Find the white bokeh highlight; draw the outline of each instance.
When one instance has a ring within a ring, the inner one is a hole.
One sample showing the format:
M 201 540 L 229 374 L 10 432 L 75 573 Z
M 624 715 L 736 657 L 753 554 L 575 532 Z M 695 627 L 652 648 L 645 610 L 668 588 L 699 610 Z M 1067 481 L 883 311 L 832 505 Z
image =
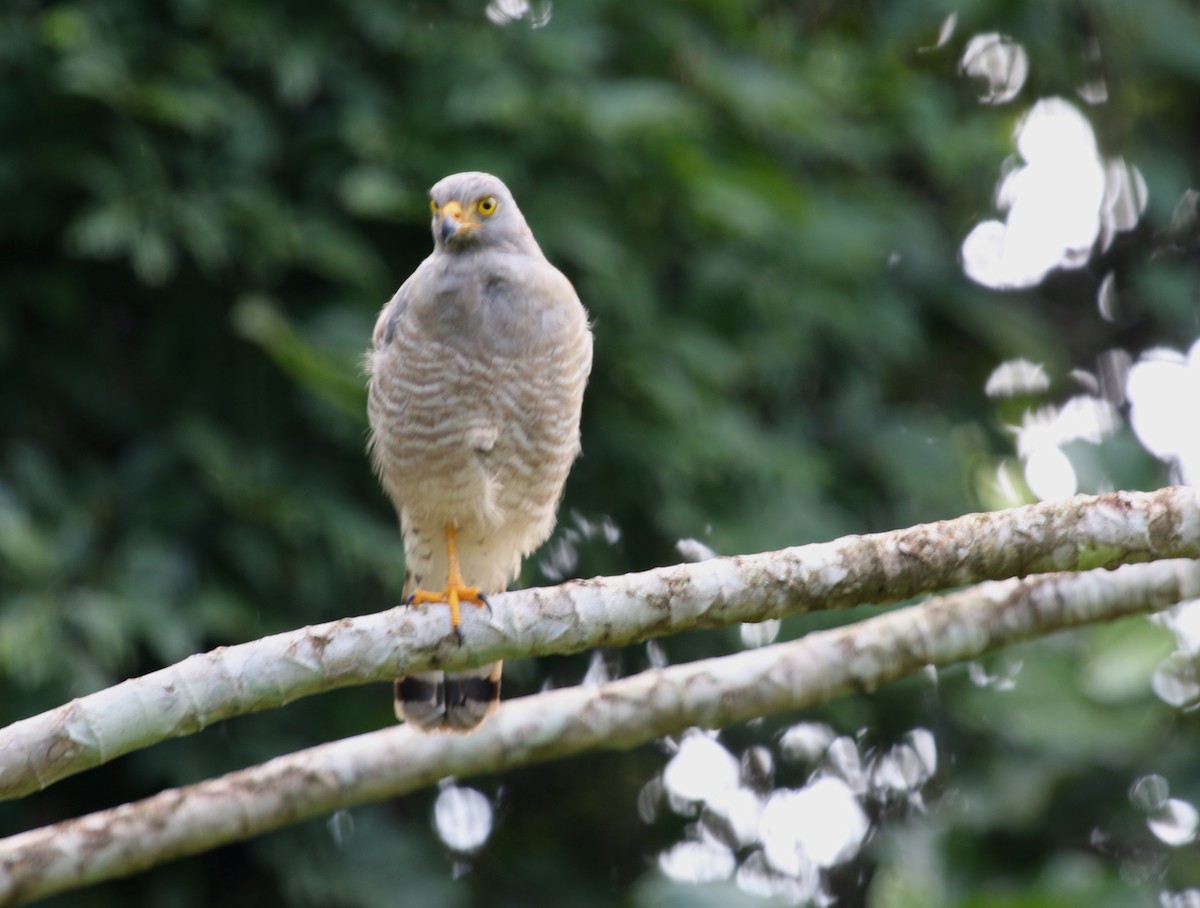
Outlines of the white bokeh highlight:
M 789 904 L 832 905 L 828 884 L 833 869 L 858 859 L 872 834 L 872 815 L 925 811 L 921 788 L 935 775 L 939 761 L 936 742 L 930 730 L 917 727 L 886 748 L 865 748 L 855 736 L 839 735 L 828 725 L 803 721 L 787 729 L 777 741 L 779 756 L 794 766 L 810 767 L 803 785 L 775 787 L 776 755 L 770 746 L 755 743 L 736 756 L 716 734 L 693 728 L 672 745 L 675 751 L 659 776 L 644 785 L 638 796 L 638 815 L 649 824 L 660 817 L 660 805 L 689 820 L 682 840 L 658 854 L 658 872 L 675 882 L 712 883 L 730 879 L 743 892 Z
M 1198 826 L 1200 826 L 1200 814 L 1193 805 L 1180 799 L 1170 798 L 1162 807 L 1147 819 L 1147 825 L 1151 832 L 1165 844 L 1172 847 L 1181 847 L 1195 841 Z
M 712 800 L 737 787 L 739 779 L 738 761 L 727 749 L 714 738 L 702 732 L 692 730 L 683 737 L 677 752 L 668 763 L 663 772 L 663 784 L 668 793 L 685 801 L 695 802 Z
M 1111 402 L 1093 395 L 1076 395 L 1060 406 L 1049 405 L 1026 411 L 1020 426 L 1015 428 L 1017 453 L 1023 462 L 1026 484 L 1038 500 L 1049 500 L 1068 497 L 1079 491 L 1078 477 L 1072 462 L 1063 449 L 1067 444 L 1078 441 L 1097 444 L 1116 432 L 1122 423 L 1116 408 Z
M 1193 888 L 1176 891 L 1165 890 L 1160 893 L 1159 902 L 1159 908 L 1200 908 L 1200 889 Z
M 812 722 L 803 722 L 792 726 L 784 732 L 779 742 L 781 751 L 784 757 L 797 762 L 814 763 L 824 755 L 837 736 L 833 728 L 827 724 Z
M 780 790 L 769 798 L 762 812 L 761 833 L 765 855 L 769 864 L 782 873 L 797 875 L 803 871 L 805 862 L 810 861 L 817 866 L 827 868 L 842 862 L 856 854 L 869 828 L 869 822 L 855 794 L 845 782 L 828 775 L 799 790 Z
M 1037 102 L 1016 128 L 1015 142 L 1020 161 L 1009 165 L 996 190 L 996 207 L 1007 215 L 1004 220 L 987 220 L 977 225 L 962 243 L 963 270 L 976 282 L 996 290 L 1035 287 L 1054 268 L 1080 268 L 1090 260 L 1094 247 L 1107 248 L 1115 234 L 1135 226 L 1146 204 L 1146 187 L 1139 171 L 1118 159 L 1106 161 L 1101 157 L 1091 124 L 1075 105 L 1063 98 L 1047 98 Z
M 533 28 L 541 28 L 548 24 L 551 18 L 553 9 L 551 0 L 542 0 L 533 4 L 528 0 L 491 0 L 486 8 L 485 13 L 490 22 L 499 26 L 505 26 L 513 22 L 525 21 Z
M 434 826 L 443 843 L 454 851 L 466 853 L 477 851 L 489 839 L 494 823 L 493 807 L 487 797 L 477 790 L 448 783 L 441 790 L 434 804 Z
M 987 86 L 986 93 L 979 99 L 983 104 L 1002 104 L 1012 100 L 1019 93 L 1027 78 L 1029 70 L 1028 56 L 1023 46 L 1007 36 L 996 33 L 985 33 L 974 36 L 968 43 L 960 62 L 960 68 L 967 76 L 983 80 Z
M 1125 391 L 1130 404 L 1130 423 L 1141 444 L 1154 455 L 1177 469 L 1180 481 L 1187 484 L 1200 483 L 1200 340 L 1196 340 L 1186 355 L 1163 347 L 1148 351 L 1130 368 Z
M 1020 358 L 1003 362 L 993 370 L 985 384 L 985 394 L 990 397 L 999 398 L 1021 395 L 1035 395 L 1049 391 L 1050 381 L 1043 364 Z
M 678 882 L 697 883 L 717 882 L 731 877 L 736 869 L 736 860 L 732 852 L 718 843 L 707 841 L 681 841 L 660 855 L 658 861 L 659 868 L 666 876 Z
M 1181 847 L 1195 842 L 1200 824 L 1200 813 L 1191 803 L 1181 799 L 1169 797 L 1169 785 L 1164 776 L 1157 774 L 1149 774 L 1136 780 L 1130 788 L 1129 801 L 1147 815 L 1147 827 L 1160 841 L 1171 847 Z

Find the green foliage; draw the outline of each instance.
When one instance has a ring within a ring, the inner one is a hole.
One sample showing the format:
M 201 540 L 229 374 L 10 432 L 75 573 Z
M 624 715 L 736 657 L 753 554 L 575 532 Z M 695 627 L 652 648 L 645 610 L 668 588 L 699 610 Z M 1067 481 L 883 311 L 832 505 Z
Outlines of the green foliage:
M 584 456 L 570 480 L 560 539 L 578 547 L 580 575 L 671 563 L 676 539 L 696 536 L 724 553 L 765 549 L 935 519 L 998 503 L 992 478 L 1013 447 L 1004 426 L 1021 418 L 983 396 L 983 382 L 999 361 L 1020 355 L 1046 364 L 1061 402 L 1071 368 L 1091 370 L 1105 349 L 1188 344 L 1196 332 L 1196 241 L 1175 203 L 1195 179 L 1200 20 L 1189 3 L 967 4 L 948 43 L 932 48 L 948 8 L 911 3 L 534 3 L 550 20 L 491 23 L 482 2 L 347 0 L 316 6 L 173 0 L 161 3 L 13 1 L 0 12 L 0 414 L 0 722 L 10 721 L 207 648 L 394 603 L 403 573 L 396 523 L 366 464 L 361 359 L 378 308 L 429 250 L 424 189 L 453 170 L 493 170 L 511 185 L 547 254 L 573 279 L 596 324 L 596 364 L 584 412 Z M 905 688 L 828 709 L 836 729 L 932 727 L 943 752 L 944 805 L 886 829 L 849 904 L 926 905 L 1155 904 L 1153 889 L 1198 884 L 1166 853 L 1159 879 L 1119 873 L 1123 854 L 1157 847 L 1126 815 L 1131 780 L 1155 767 L 1196 798 L 1195 722 L 1153 700 L 1147 685 L 1162 639 L 1132 622 L 1065 645 L 1031 647 L 1013 691 L 949 681 L 935 706 Z M 475 858 L 445 855 L 427 825 L 433 793 L 353 812 L 350 827 L 315 824 L 94 890 L 87 903 L 346 905 L 529 903 L 734 904 L 726 893 L 676 887 L 645 867 L 679 833 L 637 819 L 636 792 L 663 762 L 650 748 L 635 755 L 596 757 L 479 784 L 501 802 L 498 834 Z M 1142 168 L 1151 199 L 1143 225 L 1093 262 L 1026 292 L 993 293 L 963 277 L 957 250 L 970 226 L 993 213 L 992 193 L 1018 117 L 1036 97 L 1073 94 L 1089 76 L 1095 41 L 1111 99 L 1087 109 L 1104 149 Z M 4 809 L 5 834 L 391 721 L 386 691 L 343 692 L 156 748 Z M 1032 80 L 1012 105 L 986 106 L 957 66 L 970 35 L 1006 32 L 1029 49 Z M 1125 431 L 1080 456 L 1088 486 L 1152 484 L 1164 474 Z M 584 670 L 580 659 L 513 667 L 511 692 L 534 692 L 548 673 L 573 684 Z M 1095 315 L 1098 280 L 1116 268 L 1125 306 L 1117 323 Z M 721 650 L 730 635 L 695 635 L 667 646 L 680 659 Z M 1086 796 L 1089 821 L 1119 843 L 1099 850 L 1065 813 Z M 614 546 L 580 530 L 606 514 L 623 532 Z M 524 579 L 545 580 L 535 557 Z

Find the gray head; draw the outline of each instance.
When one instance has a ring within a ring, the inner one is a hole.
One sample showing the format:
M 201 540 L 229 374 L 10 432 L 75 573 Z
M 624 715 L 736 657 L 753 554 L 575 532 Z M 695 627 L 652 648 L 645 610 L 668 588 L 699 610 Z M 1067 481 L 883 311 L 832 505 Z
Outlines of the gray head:
M 484 172 L 462 172 L 445 177 L 430 189 L 433 234 L 436 249 L 452 252 L 483 248 L 506 248 L 512 251 L 529 252 L 540 251 L 510 191 L 499 178 Z

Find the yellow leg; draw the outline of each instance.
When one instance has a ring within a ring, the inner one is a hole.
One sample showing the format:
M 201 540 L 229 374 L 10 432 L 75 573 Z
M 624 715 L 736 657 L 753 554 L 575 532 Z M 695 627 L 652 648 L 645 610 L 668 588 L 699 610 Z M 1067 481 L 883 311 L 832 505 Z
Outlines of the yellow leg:
M 460 602 L 468 602 L 481 606 L 488 604 L 479 587 L 468 587 L 462 576 L 457 552 L 456 529 L 453 523 L 447 523 L 444 528 L 448 562 L 448 576 L 445 588 L 441 591 L 415 590 L 409 598 L 409 604 L 444 603 L 450 607 L 452 629 L 457 633 L 461 624 Z

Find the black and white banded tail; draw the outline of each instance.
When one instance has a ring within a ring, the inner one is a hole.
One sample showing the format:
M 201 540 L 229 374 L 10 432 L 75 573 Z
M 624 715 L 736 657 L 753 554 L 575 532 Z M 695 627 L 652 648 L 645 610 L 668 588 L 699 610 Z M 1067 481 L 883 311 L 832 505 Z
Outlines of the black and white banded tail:
M 430 671 L 417 673 L 395 681 L 395 710 L 397 718 L 408 721 L 427 731 L 447 730 L 463 732 L 474 728 L 494 712 L 499 704 L 502 662 L 498 661 L 477 668 L 461 672 Z

